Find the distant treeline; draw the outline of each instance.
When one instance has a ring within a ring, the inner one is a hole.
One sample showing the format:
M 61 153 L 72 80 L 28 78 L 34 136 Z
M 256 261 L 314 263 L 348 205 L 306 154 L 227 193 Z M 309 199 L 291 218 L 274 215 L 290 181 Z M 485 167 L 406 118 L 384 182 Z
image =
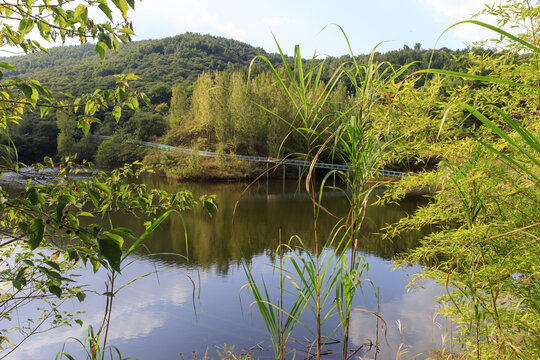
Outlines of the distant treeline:
M 92 128 L 93 132 L 117 136 L 114 140 L 101 145 L 97 154 L 95 141 L 84 137 L 73 119 L 64 114 L 52 115 L 42 119 L 38 114 L 25 114 L 20 126 L 13 126 L 10 133 L 17 144 L 20 159 L 27 162 L 39 161 L 45 156 L 60 156 L 78 153 L 78 158 L 94 158 L 109 166 L 144 157 L 146 150 L 120 142 L 126 138 L 161 141 L 169 144 L 207 150 L 266 156 L 284 155 L 303 150 L 304 143 L 294 135 L 289 135 L 290 129 L 288 123 L 294 125 L 296 109 L 276 85 L 276 79 L 262 60 L 256 60 L 250 69 L 250 64 L 256 56 L 263 55 L 279 67 L 280 56 L 238 41 L 213 36 L 188 33 L 165 39 L 134 42 L 121 46 L 118 52 L 109 54 L 102 65 L 92 45 L 62 47 L 50 49 L 48 54 L 33 54 L 9 59 L 20 73 L 5 72 L 5 76 L 37 79 L 54 91 L 79 95 L 97 88 L 104 89 L 112 88 L 115 81 L 112 75 L 120 73 L 133 73 L 141 79 L 132 83 L 133 87 L 146 93 L 152 102 L 153 107 L 144 107 L 136 114 L 128 110 L 124 111 L 118 124 L 110 113 L 96 114 L 103 124 Z M 454 51 L 444 48 L 433 51 L 422 49 L 420 43 L 415 46 L 373 55 L 376 61 L 395 67 L 413 63 L 401 77 L 405 78 L 416 70 L 428 67 L 452 70 L 465 70 L 469 65 L 463 58 L 470 50 Z M 331 103 L 347 108 L 355 95 L 345 79 L 336 86 Z M 343 63 L 353 61 L 349 55 L 338 58 L 326 58 L 322 79 L 326 83 Z M 449 78 L 439 90 L 443 96 L 446 89 L 454 88 L 461 81 Z M 423 87 L 426 76 L 415 78 L 414 87 Z M 357 62 L 366 63 L 370 54 L 357 56 Z M 154 154 L 151 161 L 160 162 L 160 157 Z M 476 50 L 485 54 L 491 57 L 491 52 Z M 275 115 L 281 116 L 284 121 L 278 121 Z

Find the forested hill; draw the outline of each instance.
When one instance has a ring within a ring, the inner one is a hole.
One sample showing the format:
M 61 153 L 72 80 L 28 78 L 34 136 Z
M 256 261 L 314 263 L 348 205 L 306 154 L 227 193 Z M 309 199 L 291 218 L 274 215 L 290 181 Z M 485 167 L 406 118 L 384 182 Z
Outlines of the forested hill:
M 158 40 L 139 41 L 121 45 L 118 52 L 108 51 L 104 64 L 101 63 L 93 45 L 56 47 L 49 50 L 49 54 L 44 53 L 1 59 L 14 65 L 19 72 L 18 76 L 37 79 L 53 89 L 78 95 L 84 92 L 90 92 L 98 88 L 108 88 L 114 83 L 113 74 L 126 73 L 134 73 L 142 79 L 132 85 L 143 89 L 151 95 L 155 92 L 168 92 L 169 96 L 172 84 L 183 84 L 188 90 L 203 71 L 220 71 L 246 67 L 256 55 L 263 54 L 277 59 L 276 55 L 269 55 L 262 49 L 235 40 L 192 33 L 185 34 Z M 158 103 L 169 99 L 157 99 Z
M 246 87 L 248 66 L 254 57 L 264 54 L 274 64 L 281 64 L 280 56 L 235 40 L 191 33 L 163 39 L 140 41 L 122 45 L 117 52 L 109 51 L 102 65 L 93 45 L 56 47 L 49 50 L 49 54 L 36 54 L 0 59 L 15 66 L 19 73 L 5 71 L 3 76 L 36 79 L 55 92 L 71 93 L 76 96 L 99 89 L 112 89 L 115 84 L 114 74 L 133 73 L 141 79 L 131 82 L 130 86 L 147 94 L 155 107 L 144 107 L 136 115 L 130 110 L 124 110 L 118 123 L 110 113 L 100 112 L 95 115 L 103 125 L 93 126 L 91 131 L 109 135 L 116 134 L 146 140 L 159 140 L 174 145 L 255 155 L 273 154 L 290 129 L 270 119 L 268 113 L 253 105 L 252 100 L 295 118 L 294 110 L 276 85 L 267 65 L 262 61 L 257 62 L 251 81 L 255 85 Z M 40 161 L 45 156 L 68 155 L 76 153 L 91 159 L 96 150 L 95 145 L 83 137 L 74 120 L 58 118 L 54 112 L 42 119 L 37 112 L 25 114 L 19 125 L 11 128 L 11 137 L 18 145 L 18 157 L 26 162 Z M 419 43 L 412 47 L 405 46 L 401 49 L 385 53 L 375 53 L 375 61 L 398 67 L 415 61 L 408 72 L 427 67 L 462 70 L 468 65 L 459 56 L 465 52 L 442 49 L 434 51 L 422 49 Z M 327 81 L 338 67 L 351 62 L 349 57 L 327 58 L 321 80 Z M 350 86 L 345 79 L 334 101 L 343 102 L 352 95 Z M 133 160 L 119 157 L 121 151 L 116 148 L 108 152 L 115 156 L 102 157 L 101 162 L 115 163 L 109 159 L 118 156 L 118 162 Z M 357 62 L 366 63 L 370 55 L 360 55 Z M 425 78 L 415 81 L 416 88 L 423 86 Z M 6 139 L 0 138 L 0 143 L 6 143 Z
M 19 74 L 6 72 L 4 76 L 16 76 L 37 79 L 54 90 L 79 95 L 86 92 L 91 92 L 98 88 L 113 88 L 114 80 L 112 75 L 122 73 L 133 73 L 140 77 L 140 81 L 133 83 L 135 87 L 144 90 L 156 104 L 170 101 L 172 84 L 180 84 L 189 96 L 197 78 L 202 72 L 246 69 L 253 58 L 257 55 L 266 55 L 274 64 L 281 61 L 277 54 L 269 54 L 263 49 L 231 39 L 193 33 L 180 35 L 158 40 L 144 40 L 121 45 L 118 52 L 109 51 L 102 65 L 93 45 L 69 46 L 51 48 L 48 53 L 33 54 L 0 59 L 15 66 Z M 464 52 L 441 49 L 433 53 L 429 50 L 421 49 L 419 43 L 412 48 L 405 45 L 403 49 L 375 54 L 375 61 L 387 61 L 395 65 L 403 65 L 414 61 L 418 62 L 418 67 L 424 68 L 430 61 L 433 68 L 452 68 L 452 55 L 457 55 Z M 337 65 L 343 62 L 343 58 L 328 59 Z M 359 61 L 367 61 L 368 55 L 359 55 Z M 334 67 L 328 66 L 329 72 Z

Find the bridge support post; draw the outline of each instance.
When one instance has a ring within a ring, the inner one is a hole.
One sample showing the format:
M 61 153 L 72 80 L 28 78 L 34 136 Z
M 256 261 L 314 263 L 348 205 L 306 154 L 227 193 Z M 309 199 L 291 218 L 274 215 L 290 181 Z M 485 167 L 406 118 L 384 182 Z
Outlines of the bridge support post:
M 269 164 L 267 161 L 266 166 L 266 194 L 268 197 L 269 181 Z
M 283 171 L 282 169 L 283 175 L 283 193 L 285 193 L 285 178 L 286 170 L 286 166 L 283 162 Z
M 336 171 L 334 171 L 333 174 L 333 189 L 334 187 L 333 191 L 335 191 L 336 181 Z

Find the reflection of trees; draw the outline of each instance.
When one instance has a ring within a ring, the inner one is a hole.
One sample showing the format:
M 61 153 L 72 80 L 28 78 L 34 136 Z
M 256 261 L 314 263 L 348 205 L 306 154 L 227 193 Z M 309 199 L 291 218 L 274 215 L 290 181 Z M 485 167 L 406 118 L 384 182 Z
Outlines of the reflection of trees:
M 218 273 L 227 273 L 230 265 L 237 263 L 243 258 L 249 261 L 258 254 L 274 252 L 279 242 L 279 230 L 284 242 L 294 235 L 298 235 L 310 247 L 313 237 L 313 221 L 312 206 L 309 197 L 289 192 L 282 194 L 281 182 L 271 182 L 270 196 L 266 197 L 266 185 L 256 186 L 241 200 L 234 217 L 234 226 L 232 216 L 235 204 L 241 193 L 245 188 L 246 184 L 180 184 L 164 179 L 153 177 L 144 181 L 150 186 L 163 188 L 169 191 L 190 188 L 196 196 L 205 193 L 216 194 L 220 209 L 211 218 L 203 211 L 197 210 L 184 214 L 184 219 L 187 225 L 189 256 L 190 262 L 205 268 L 214 267 Z M 387 258 L 417 245 L 418 234 L 409 234 L 393 241 L 381 238 L 377 233 L 382 227 L 394 222 L 413 210 L 422 199 L 418 197 L 410 197 L 399 205 L 391 205 L 384 207 L 370 207 L 367 212 L 363 235 L 360 239 L 359 247 L 364 252 Z M 186 243 L 183 224 L 180 218 L 174 216 L 164 222 L 146 243 L 152 253 L 173 253 L 186 254 Z M 346 200 L 330 192 L 324 202 L 325 206 L 338 216 L 343 216 L 346 211 Z M 324 239 L 328 238 L 337 220 L 327 215 L 322 215 L 317 226 L 320 238 Z M 178 262 L 183 260 L 177 256 L 158 255 L 162 261 Z M 125 221 L 133 226 L 134 219 L 126 217 Z

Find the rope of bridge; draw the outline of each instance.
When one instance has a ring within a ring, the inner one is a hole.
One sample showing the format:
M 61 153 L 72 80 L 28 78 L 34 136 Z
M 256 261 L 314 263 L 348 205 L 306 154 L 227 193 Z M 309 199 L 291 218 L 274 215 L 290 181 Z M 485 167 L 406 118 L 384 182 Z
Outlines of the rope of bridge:
M 182 152 L 188 154 L 196 153 L 201 156 L 210 157 L 217 157 L 234 160 L 240 160 L 276 164 L 291 165 L 303 167 L 307 167 L 311 166 L 309 162 L 305 161 L 289 159 L 284 158 L 280 159 L 270 157 L 266 157 L 242 155 L 236 155 L 183 148 L 138 140 L 128 140 L 129 142 L 144 146 L 156 148 L 165 150 Z M 314 165 L 315 168 L 319 168 L 333 170 L 352 171 L 351 167 L 346 165 L 332 164 L 320 162 L 316 162 Z M 409 173 L 389 170 L 379 169 L 378 173 L 383 176 L 392 177 L 404 177 L 410 175 Z M 98 135 L 89 135 L 92 137 L 102 139 L 110 139 L 110 136 Z

